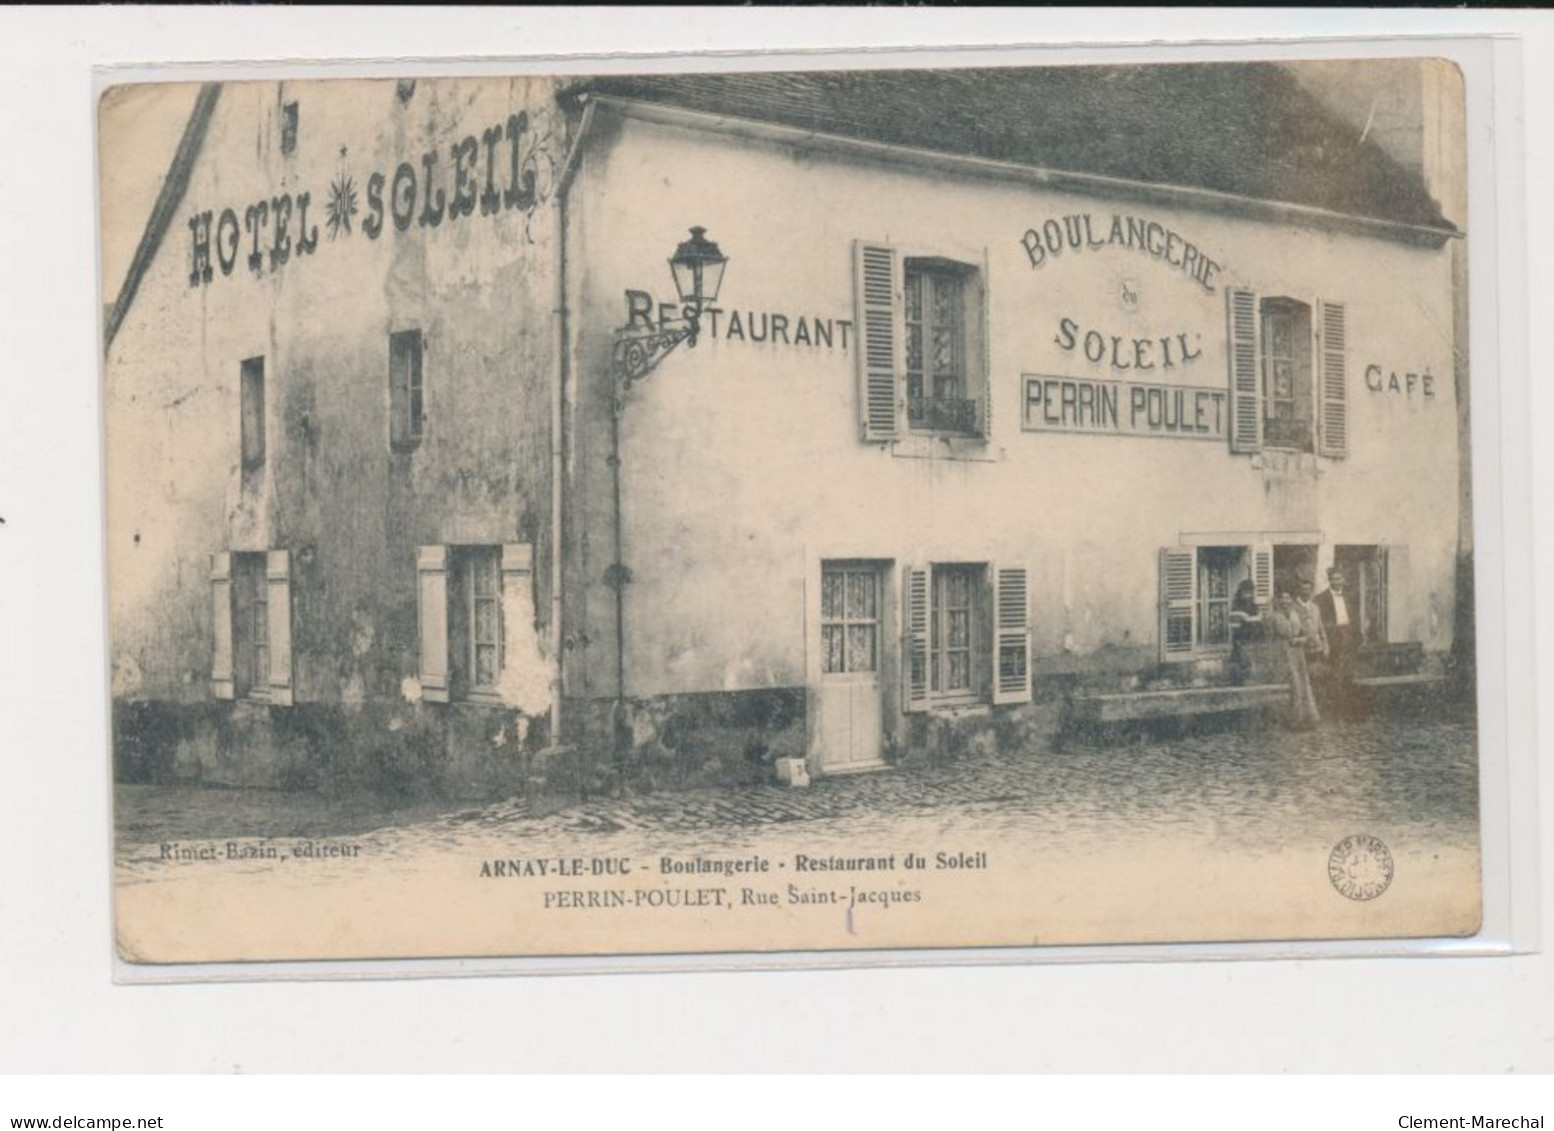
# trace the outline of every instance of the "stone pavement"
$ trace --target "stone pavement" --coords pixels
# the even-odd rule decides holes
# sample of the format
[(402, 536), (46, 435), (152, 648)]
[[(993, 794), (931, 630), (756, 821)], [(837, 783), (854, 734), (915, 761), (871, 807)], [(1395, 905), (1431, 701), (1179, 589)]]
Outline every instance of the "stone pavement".
[(806, 790), (772, 785), (662, 792), (616, 799), (519, 799), (457, 810), (424, 804), (412, 809), (343, 806), (306, 795), (248, 791), (119, 787), (118, 825), (124, 846), (203, 836), (340, 835), (413, 826), (431, 840), (454, 840), (474, 834), (547, 841), (627, 832), (647, 843), (658, 834), (716, 842), (721, 835), (743, 837), (761, 829), (798, 831), (801, 826), (884, 831), (899, 823), (941, 822), (945, 827), (974, 827), (995, 835), (1002, 824), (1046, 828), (1068, 835), (1123, 835), (1142, 826), (1213, 826), (1248, 842), (1285, 835), (1318, 814), (1363, 825), (1418, 825), (1455, 840), (1477, 839), (1477, 769), (1475, 730), (1472, 722), (1374, 718), (1359, 722), (1330, 721), (1314, 732), (1230, 728), (1163, 737), (1124, 738), (1109, 744), (1052, 744), (969, 754), (953, 762), (818, 780)]

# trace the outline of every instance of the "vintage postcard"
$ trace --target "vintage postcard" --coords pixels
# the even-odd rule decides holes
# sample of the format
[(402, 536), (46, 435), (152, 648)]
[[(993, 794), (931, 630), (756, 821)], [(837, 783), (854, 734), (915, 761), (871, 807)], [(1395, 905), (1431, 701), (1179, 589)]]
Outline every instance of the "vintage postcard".
[(248, 81), (112, 86), (99, 102), (117, 948), (129, 963), (823, 951), (1472, 936), (1481, 922), (1472, 537), (1464, 78), (1448, 60), (1388, 60)]

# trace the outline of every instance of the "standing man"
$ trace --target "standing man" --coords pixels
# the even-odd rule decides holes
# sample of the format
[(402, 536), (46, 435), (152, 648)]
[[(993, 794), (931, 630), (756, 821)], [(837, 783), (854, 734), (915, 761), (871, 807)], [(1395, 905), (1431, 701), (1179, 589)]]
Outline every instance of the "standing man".
[(1314, 588), (1314, 570), (1308, 566), (1298, 570), (1295, 606), (1300, 622), (1302, 636), (1305, 642), (1305, 651), (1308, 664), (1322, 665), (1329, 657), (1329, 645), (1324, 628), (1323, 618), (1312, 596)]
[(1327, 571), (1328, 588), (1316, 597), (1314, 602), (1322, 624), (1328, 649), (1329, 665), (1324, 689), (1330, 700), (1345, 701), (1351, 692), (1357, 654), (1363, 641), (1361, 627), (1355, 613), (1348, 605), (1344, 575), (1338, 568), (1332, 568)]

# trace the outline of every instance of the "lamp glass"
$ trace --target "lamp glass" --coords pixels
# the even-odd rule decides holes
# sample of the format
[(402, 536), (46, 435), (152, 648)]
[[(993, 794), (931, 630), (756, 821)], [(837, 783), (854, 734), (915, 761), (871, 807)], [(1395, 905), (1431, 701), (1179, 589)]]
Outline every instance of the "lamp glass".
[(715, 243), (705, 239), (705, 228), (692, 227), (690, 239), (681, 243), (669, 263), (679, 296), (686, 305), (701, 306), (716, 299), (727, 260)]

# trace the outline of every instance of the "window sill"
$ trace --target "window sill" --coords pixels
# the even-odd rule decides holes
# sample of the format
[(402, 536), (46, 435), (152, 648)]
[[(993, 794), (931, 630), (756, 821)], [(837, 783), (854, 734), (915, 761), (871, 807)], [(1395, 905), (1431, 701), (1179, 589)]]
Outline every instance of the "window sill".
[(473, 691), (451, 701), (456, 704), (493, 708), (506, 708), (508, 705), (497, 691)]
[(999, 456), (993, 452), (986, 438), (959, 433), (935, 432), (908, 432), (889, 445), (892, 457), (910, 459), (953, 459), (971, 461), (996, 462)]
[(934, 699), (929, 701), (928, 712), (935, 716), (957, 718), (988, 714), (990, 704), (983, 700), (975, 698), (962, 698), (958, 699)]

